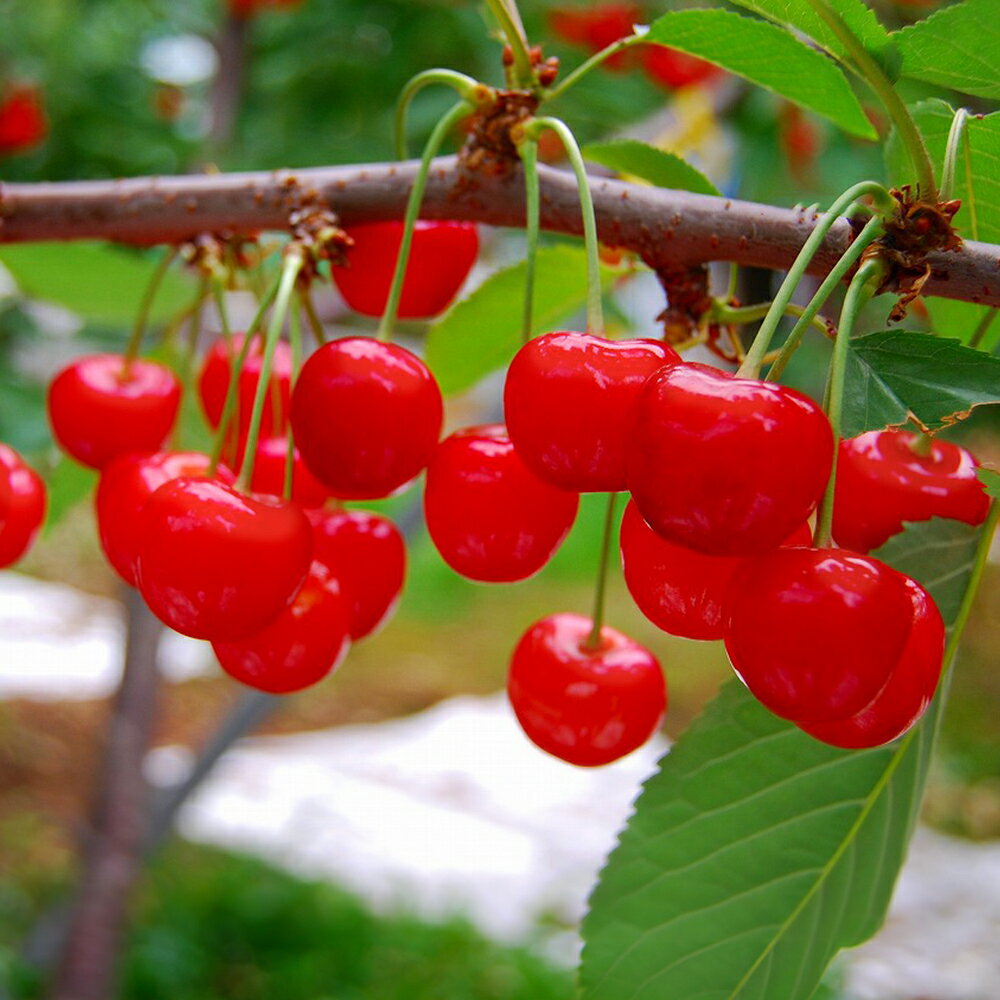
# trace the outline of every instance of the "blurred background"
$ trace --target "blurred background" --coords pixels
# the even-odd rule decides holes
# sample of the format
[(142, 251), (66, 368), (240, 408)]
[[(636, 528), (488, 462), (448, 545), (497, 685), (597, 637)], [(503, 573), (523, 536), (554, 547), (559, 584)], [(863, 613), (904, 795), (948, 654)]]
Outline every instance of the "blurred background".
[[(183, 840), (168, 838), (139, 884), (121, 996), (188, 998), (561, 998), (573, 995), (574, 928), (591, 879), (657, 753), (693, 718), (729, 671), (721, 646), (673, 639), (644, 620), (612, 573), (607, 620), (654, 650), (666, 669), (671, 700), (662, 742), (606, 779), (554, 764), (525, 743), (501, 698), (509, 653), (528, 623), (555, 610), (590, 611), (604, 500), (587, 496), (575, 529), (550, 565), (535, 579), (503, 588), (469, 584), (446, 567), (420, 528), (418, 489), (378, 505), (409, 528), (409, 579), (396, 615), (380, 633), (357, 645), (337, 673), (309, 691), (276, 702), (251, 701), (196, 643), (175, 643), (160, 654), (167, 681), (159, 692), (147, 778), (163, 794), (180, 782), (227, 718), (267, 736), (333, 735), (333, 742), (257, 742), (207, 780), (182, 822)], [(393, 158), (392, 107), (403, 84), (419, 70), (442, 65), (499, 84), (499, 45), (484, 7), (458, 0), (180, 0), (0, 0), (0, 181), (39, 181), (383, 161)], [(121, 655), (121, 590), (99, 550), (91, 507), (95, 475), (55, 452), (43, 409), (47, 381), (69, 358), (97, 349), (121, 350), (158, 251), (53, 244), (0, 248), (0, 439), (18, 449), (50, 485), (46, 530), (28, 557), (0, 581), (0, 997), (40, 997), (49, 930), (75, 880), (98, 782), (103, 739)], [(690, 158), (725, 194), (787, 206), (827, 201), (855, 179), (884, 175), (879, 150), (768, 94), (719, 75), (689, 78), (636, 61), (595, 72), (554, 107), (585, 142), (622, 134), (639, 137)], [(996, 563), (990, 566), (958, 668), (922, 819), (929, 829), (985, 845), (1000, 837), (1000, 687), (995, 652), (1000, 593)], [(654, 18), (659, 8), (610, 3), (612, 28), (586, 15), (595, 5), (523, 3), (528, 35), (569, 68), (615, 37), (613, 25)], [(617, 334), (654, 335), (663, 297), (653, 276), (625, 260), (608, 292), (608, 317)], [(177, 269), (156, 299), (150, 347), (169, 358), (175, 322), (197, 292), (197, 277)], [(494, 375), (448, 401), (450, 427), (496, 415), (501, 382)], [(378, 819), (350, 824), (322, 796), (375, 800), (386, 787), (407, 788), (412, 813), (380, 800)], [(519, 233), (483, 232), (483, 252), (467, 288), (523, 253)], [(432, 88), (411, 108), (409, 143), (416, 150), (452, 98)], [(985, 407), (955, 433), (987, 461), (996, 460), (996, 417)], [(317, 307), (330, 332), (370, 328), (326, 285), (317, 290)], [(819, 394), (826, 344), (818, 337), (799, 353), (788, 380)], [(468, 832), (483, 852), (466, 857), (421, 808), (484, 825)], [(370, 870), (379, 829), (409, 823), (383, 853), (404, 844), (385, 869)], [(899, 26), (928, 8), (901, 0), (877, 7), (885, 22)], [(207, 447), (208, 433), (194, 403), (183, 417), (187, 445)], [(476, 777), (501, 771), (508, 759), (518, 781), (501, 791)], [(745, 290), (766, 299), (771, 276), (749, 274)], [(308, 760), (330, 763), (341, 784), (308, 772)], [(419, 345), (427, 325), (409, 322), (401, 333)], [(408, 763), (378, 757), (383, 745), (395, 746)], [(559, 870), (560, 846), (573, 863)]]

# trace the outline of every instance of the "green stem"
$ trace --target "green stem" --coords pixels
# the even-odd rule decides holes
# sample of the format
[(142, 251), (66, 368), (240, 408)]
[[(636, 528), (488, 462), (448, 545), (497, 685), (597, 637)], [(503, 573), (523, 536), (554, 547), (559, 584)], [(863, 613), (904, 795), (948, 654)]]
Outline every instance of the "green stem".
[(299, 301), (302, 308), (305, 313), (308, 324), (318, 347), (322, 347), (326, 341), (325, 332), (322, 323), (317, 315), (310, 291), (308, 288), (299, 292)]
[(607, 578), (614, 532), (614, 517), (618, 493), (610, 493), (608, 495), (596, 581), (591, 631), (582, 645), (583, 650), (595, 651), (601, 649)]
[(305, 262), (300, 251), (294, 250), (287, 254), (284, 261), (264, 343), (261, 369), (252, 407), (246, 444), (237, 484), (238, 489), (245, 492), (249, 490), (252, 479), (263, 411), (270, 384), (273, 358), (299, 273)]
[(523, 25), (515, 5), (507, 0), (487, 0), (487, 5), (498, 22), (502, 32), (511, 47), (514, 59), (512, 85), (526, 89), (534, 89), (535, 77), (528, 51), (528, 44)]
[(151, 276), (143, 295), (124, 355), (123, 376), (128, 377), (132, 362), (138, 357), (143, 337), (155, 297), (171, 265), (179, 253), (179, 247), (173, 247), (159, 261)]
[[(771, 302), (746, 306), (732, 307), (720, 302), (711, 310), (711, 319), (725, 325), (745, 325), (764, 318), (771, 309)], [(790, 303), (785, 308), (784, 315), (799, 318), (805, 313), (805, 307)], [(807, 320), (807, 324), (811, 322), (819, 332), (826, 333), (826, 325), (821, 321), (817, 320), (813, 317)]]
[(556, 99), (577, 83), (581, 79), (609, 58), (645, 40), (645, 33), (631, 35), (615, 41), (589, 58), (573, 70), (555, 86), (542, 94), (542, 100), (547, 102)]
[(552, 117), (538, 117), (524, 124), (526, 136), (536, 138), (545, 128), (554, 131), (562, 143), (575, 175), (580, 199), (587, 267), (587, 322), (588, 332), (603, 336), (604, 326), (598, 240), (595, 212), (584, 161), (573, 133), (562, 120)]
[(418, 216), (432, 160), (451, 129), (473, 109), (465, 100), (455, 105), (439, 120), (425, 146), (417, 174), (410, 192), (404, 218), (404, 227), (391, 287), (384, 311), (379, 323), (376, 336), (379, 340), (388, 341), (391, 337), (396, 319), (411, 246), (414, 226)]
[(986, 312), (978, 324), (969, 341), (969, 346), (975, 349), (979, 348), (989, 329), (998, 314), (998, 309), (995, 307)]
[(908, 152), (922, 196), (932, 202), (936, 202), (938, 198), (932, 162), (925, 143), (906, 105), (883, 70), (840, 16), (825, 0), (807, 0), (813, 8), (827, 24), (844, 46), (854, 63), (853, 69), (865, 80), (879, 98), (897, 130), (900, 140)]
[(953, 197), (956, 168), (960, 147), (968, 118), (968, 111), (964, 108), (959, 108), (954, 115), (948, 137), (942, 170), (942, 175), (939, 198), (943, 201), (948, 201)]
[[(290, 331), (289, 335), (291, 351), (291, 381), (294, 386), (297, 379), (301, 364), (302, 342), (301, 316), (299, 308), (293, 308), (290, 313), (289, 322)], [(287, 449), (283, 488), (283, 496), (285, 500), (291, 500), (293, 495), (294, 479), (295, 442), (290, 428), (287, 435)], [(299, 296), (298, 300), (301, 304), (303, 296)]]
[(831, 532), (838, 452), (842, 425), (844, 386), (850, 338), (860, 311), (875, 293), (885, 273), (885, 265), (879, 259), (871, 259), (863, 264), (852, 279), (847, 291), (841, 313), (839, 327), (830, 368), (827, 396), (827, 413), (834, 435), (833, 461), (829, 481), (817, 515), (817, 525), (814, 537), (814, 546), (818, 548), (828, 547), (831, 543)]
[[(778, 356), (769, 370), (766, 381), (777, 381), (783, 373), (794, 352), (798, 347), (808, 325), (813, 322), (817, 314), (834, 290), (865, 251), (882, 234), (883, 226), (881, 217), (875, 215), (865, 226), (845, 253), (831, 270), (800, 315), (789, 334)], [(819, 321), (823, 334), (827, 333), (826, 326)]]
[(798, 284), (835, 221), (859, 198), (869, 195), (875, 197), (877, 210), (881, 213), (893, 211), (896, 204), (884, 187), (876, 182), (866, 181), (852, 186), (839, 197), (819, 221), (804, 244), (784, 279), (746, 357), (737, 374), (741, 377), (757, 378), (773, 336)]
[(526, 343), (531, 339), (533, 327), (533, 301), (538, 240), (540, 220), (540, 192), (537, 165), (537, 141), (527, 137), (518, 147), (524, 174), (526, 198), (526, 251), (523, 312), (522, 319), (522, 342)]
[(416, 94), (429, 85), (440, 84), (452, 87), (462, 99), (472, 104), (478, 103), (489, 89), (468, 75), (447, 69), (430, 69), (417, 74), (408, 81), (401, 92), (397, 101), (394, 118), (395, 126), (395, 141), (397, 157), (401, 160), (406, 159), (406, 123), (408, 108)]

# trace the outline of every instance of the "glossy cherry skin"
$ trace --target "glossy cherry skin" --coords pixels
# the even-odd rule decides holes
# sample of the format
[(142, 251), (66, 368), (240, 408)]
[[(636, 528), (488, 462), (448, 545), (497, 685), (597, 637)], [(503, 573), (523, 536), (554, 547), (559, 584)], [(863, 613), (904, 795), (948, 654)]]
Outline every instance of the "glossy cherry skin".
[[(288, 443), (286, 437), (261, 438), (258, 444), (251, 482), (252, 492), (280, 497), (284, 495), (285, 472), (287, 461)], [(330, 496), (329, 490), (313, 476), (303, 461), (299, 450), (295, 448), (293, 454), (292, 500), (307, 508), (321, 507)]]
[(0, 488), (5, 496), (0, 508), (0, 569), (12, 565), (26, 553), (33, 543), (44, 521), (47, 505), (45, 484), (36, 472), (28, 466), (14, 449), (0, 442)]
[[(208, 477), (212, 461), (206, 454), (195, 452), (157, 452), (152, 454), (130, 454), (119, 456), (103, 468), (95, 495), (95, 507), (100, 544), (111, 566), (122, 579), (131, 586), (137, 586), (136, 563), (141, 540), (141, 510), (146, 501), (160, 486), (178, 477)], [(214, 478), (231, 486), (236, 478), (229, 469), (220, 465)]]
[(611, 341), (588, 333), (559, 330), (528, 341), (516, 354), (507, 373), (504, 391), (505, 419), (512, 442), (526, 465), (538, 476), (565, 490), (617, 492), (626, 489), (626, 445), (631, 435), (640, 391), (648, 377), (665, 366), (680, 362), (677, 353), (663, 342), (648, 340)]
[(60, 447), (83, 465), (99, 469), (119, 455), (131, 452), (154, 452), (160, 448), (173, 428), (178, 412), (181, 388), (179, 380), (168, 368), (155, 362), (135, 359), (129, 366), (122, 355), (106, 354), (80, 358), (62, 370), (51, 383), (48, 394), (48, 409), (51, 428)]
[(339, 580), (349, 609), (349, 632), (351, 639), (355, 641), (374, 633), (390, 618), (398, 602), (406, 576), (406, 548), (404, 539), (391, 519), (377, 513), (361, 510), (331, 510), (313, 509), (305, 511), (312, 526), (315, 558), (329, 567)]
[[(625, 510), (620, 533), (620, 546), (625, 582), (632, 597), (639, 609), (653, 624), (672, 635), (699, 640), (717, 640), (723, 637), (724, 609), (732, 577), (746, 560), (740, 557), (710, 556), (663, 539), (647, 525), (634, 503), (630, 501)], [(808, 524), (802, 524), (783, 544), (789, 546), (808, 546), (812, 539)]]
[(718, 66), (679, 50), (656, 44), (643, 45), (642, 57), (644, 69), (648, 77), (658, 84), (671, 91), (706, 83), (719, 76), (723, 73)]
[(917, 435), (899, 429), (868, 432), (840, 443), (832, 529), (834, 539), (840, 546), (864, 553), (879, 548), (893, 535), (903, 530), (903, 522), (928, 520), (933, 517), (953, 518), (973, 525), (981, 523), (988, 513), (989, 499), (976, 473), (979, 464), (966, 449), (949, 442), (932, 440), (930, 454), (918, 455), (911, 446)]
[(459, 430), (441, 442), (428, 468), (424, 497), (425, 522), (432, 540), (445, 562), (459, 574), (480, 582), (512, 582), (532, 576), (546, 564), (571, 529), (579, 506), (578, 494), (556, 488), (536, 476), (524, 465), (502, 425), (488, 425)]
[(314, 560), (305, 581), (292, 603), (258, 633), (241, 640), (212, 642), (213, 650), (224, 671), (239, 682), (256, 689), (274, 694), (286, 694), (312, 686), (334, 671), (342, 662), (348, 651), (350, 643), (348, 631), (349, 609), (337, 577), (321, 562)]
[(296, 442), (309, 469), (336, 496), (347, 499), (370, 499), (386, 497), (403, 488), (427, 466), (439, 440), (443, 414), (442, 396), (436, 381), (422, 360), (404, 347), (365, 337), (351, 337), (329, 342), (312, 354), (303, 366), (291, 398), (291, 422)]
[(250, 497), (218, 481), (203, 478), (179, 477), (158, 488), (145, 502), (140, 519), (141, 540), (136, 566), (139, 589), (153, 613), (176, 631), (194, 638), (225, 641), (245, 638), (262, 630), (290, 604), (304, 580), (312, 560), (312, 535), (308, 519), (298, 506), (274, 499)]
[(800, 723), (803, 730), (823, 742), (846, 749), (876, 747), (898, 738), (920, 719), (935, 693), (941, 674), (945, 642), (945, 631), (941, 616), (932, 598), (916, 581), (903, 575), (903, 584), (911, 600), (913, 615), (910, 633), (900, 658), (886, 686), (864, 710), (846, 720), (823, 723)]
[[(225, 338), (217, 339), (206, 354), (197, 381), (198, 392), (207, 421), (212, 428), (219, 428), (234, 364), (245, 342), (245, 334), (235, 333), (228, 343)], [(290, 344), (280, 340), (276, 346), (261, 421), (260, 436), (265, 438), (286, 433), (291, 390), (292, 360)], [(237, 428), (225, 457), (233, 464), (240, 462), (252, 414), (252, 409), (263, 366), (263, 337), (254, 336), (239, 376), (233, 425)]]
[[(417, 220), (413, 233), (411, 248), (398, 311), (399, 318), (425, 318), (438, 315), (448, 307), (461, 288), (477, 258), (479, 247), (478, 230), (474, 224), (466, 222)], [(353, 241), (346, 266), (331, 266), (331, 275), (341, 294), (352, 309), (364, 315), (377, 317), (382, 315), (389, 293), (403, 232), (403, 223), (398, 221), (383, 221), (355, 225), (346, 230)]]
[(775, 548), (808, 518), (824, 492), (831, 470), (834, 436), (826, 416), (812, 400), (793, 389), (752, 379), (734, 377), (707, 365), (682, 363), (662, 368), (647, 380), (640, 394), (633, 433), (628, 446), (627, 481), (637, 507), (649, 525), (666, 539), (713, 556), (749, 556)]
[(726, 607), (725, 646), (734, 669), (757, 699), (776, 714), (797, 723), (828, 722), (847, 718), (865, 709), (886, 686), (906, 646), (913, 618), (912, 601), (899, 573), (874, 558), (838, 549), (780, 548), (748, 562), (735, 574)]
[(563, 613), (548, 616), (533, 624), (520, 640), (512, 656), (507, 685), (509, 700), (525, 733), (538, 747), (571, 764), (596, 767), (617, 760), (645, 743), (656, 730), (666, 708), (666, 688), (661, 667), (651, 652), (624, 634), (605, 625), (601, 630), (601, 647), (592, 651), (585, 646), (592, 628), (592, 619), (577, 614)]

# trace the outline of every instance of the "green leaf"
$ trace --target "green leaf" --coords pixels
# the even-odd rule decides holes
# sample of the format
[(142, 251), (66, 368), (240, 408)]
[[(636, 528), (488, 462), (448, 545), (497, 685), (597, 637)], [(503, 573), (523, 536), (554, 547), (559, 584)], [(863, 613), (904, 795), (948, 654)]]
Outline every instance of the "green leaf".
[[(776, 23), (796, 29), (811, 38), (825, 50), (840, 59), (849, 61), (844, 45), (808, 0), (732, 0), (735, 4), (750, 10)], [(870, 53), (884, 63), (890, 61), (889, 55), (893, 47), (892, 38), (878, 20), (873, 10), (860, 0), (827, 0), (829, 7), (838, 14), (866, 49)]]
[[(941, 700), (936, 698), (922, 721), (892, 745), (864, 751), (842, 751), (818, 742), (767, 711), (734, 679), (666, 755), (659, 771), (645, 783), (634, 814), (602, 874), (583, 927), (582, 1000), (806, 1000), (813, 995), (829, 961), (839, 949), (861, 943), (881, 925), (915, 820), (926, 776)], [(960, 523), (940, 520), (910, 526), (879, 554), (929, 587), (948, 623), (953, 623), (973, 565), (979, 532)]]
[(995, 499), (1000, 500), (1000, 473), (981, 467), (978, 471), (979, 478), (984, 485), (988, 494)]
[(845, 415), (842, 432), (845, 437), (853, 437), (865, 431), (904, 424), (911, 419), (930, 432), (956, 422), (976, 406), (1000, 401), (1000, 359), (962, 345), (956, 340), (903, 331), (884, 331), (857, 338), (851, 342), (845, 379)]
[[(989, 242), (1000, 242), (1000, 172), (996, 169), (1000, 158), (1000, 112), (980, 117), (972, 116), (966, 121), (965, 132), (968, 143), (968, 158), (963, 147), (957, 164), (955, 189), (951, 196), (962, 200), (962, 206), (953, 223), (963, 237)], [(945, 101), (933, 99), (910, 106), (910, 111), (925, 141), (939, 179), (954, 112)], [(886, 147), (886, 161), (890, 182), (897, 186), (913, 182), (912, 170), (907, 154), (894, 133)]]
[[(11, 244), (0, 247), (0, 262), (11, 272), (25, 296), (50, 302), (68, 309), (91, 321), (120, 326), (130, 325), (136, 316), (141, 300), (162, 253), (132, 252), (110, 244), (79, 242), (75, 243), (37, 243)], [(161, 322), (189, 302), (194, 290), (194, 283), (177, 270), (170, 270), (161, 285), (151, 312), (152, 322)]]
[(670, 11), (654, 21), (645, 38), (699, 57), (716, 64), (799, 105), (826, 117), (849, 133), (873, 140), (877, 135), (843, 73), (834, 62), (775, 25), (727, 11), (714, 9)]
[(957, 339), (964, 344), (969, 344), (972, 338), (983, 329), (978, 347), (988, 352), (1000, 337), (1000, 324), (997, 320), (998, 310), (994, 307), (935, 297), (929, 297), (924, 300), (931, 319), (931, 329), (937, 334)]
[[(426, 360), (445, 394), (457, 393), (469, 388), (486, 375), (506, 365), (521, 346), (521, 329), (526, 265), (523, 261), (496, 272), (431, 327), (427, 343)], [(551, 329), (586, 303), (586, 253), (577, 246), (558, 245), (539, 249), (536, 256), (533, 333), (541, 333)], [(601, 268), (605, 286), (613, 279), (614, 271)]]
[(636, 176), (658, 187), (718, 196), (720, 192), (707, 177), (681, 157), (637, 140), (625, 139), (590, 144), (582, 148), (582, 154), (586, 160), (601, 164), (620, 173)]
[(905, 76), (925, 81), (967, 94), (1000, 100), (1000, 22), (996, 0), (965, 0), (965, 2), (945, 7), (896, 33), (894, 37), (902, 58), (901, 73)]
[(88, 496), (95, 489), (99, 476), (97, 471), (84, 466), (62, 455), (47, 478), (47, 512), (45, 526), (45, 532), (50, 531), (63, 521), (64, 517)]

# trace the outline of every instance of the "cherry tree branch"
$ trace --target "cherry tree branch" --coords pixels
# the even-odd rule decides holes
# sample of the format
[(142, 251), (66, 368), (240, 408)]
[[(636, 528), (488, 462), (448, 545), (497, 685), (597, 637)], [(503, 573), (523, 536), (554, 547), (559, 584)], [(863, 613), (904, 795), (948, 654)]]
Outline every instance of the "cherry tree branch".
[[(0, 183), (0, 243), (95, 238), (142, 244), (177, 242), (203, 232), (285, 230), (292, 210), (316, 204), (330, 205), (345, 224), (402, 217), (417, 163), (403, 162), (261, 172), (55, 183)], [(594, 178), (592, 189), (601, 241), (636, 251), (654, 268), (685, 266), (712, 261), (733, 261), (746, 266), (787, 269), (814, 226), (817, 216), (803, 211)], [(428, 219), (469, 219), (499, 226), (523, 227), (525, 215), (523, 178), (519, 169), (497, 172), (469, 171), (454, 157), (435, 159), (420, 215)], [(924, 293), (1000, 307), (1000, 247), (968, 240), (961, 251), (929, 255), (932, 272)], [(583, 227), (573, 175), (551, 168), (540, 168), (542, 228), (579, 235)], [(849, 220), (838, 220), (810, 266), (810, 274), (825, 275), (851, 242), (853, 231)]]

